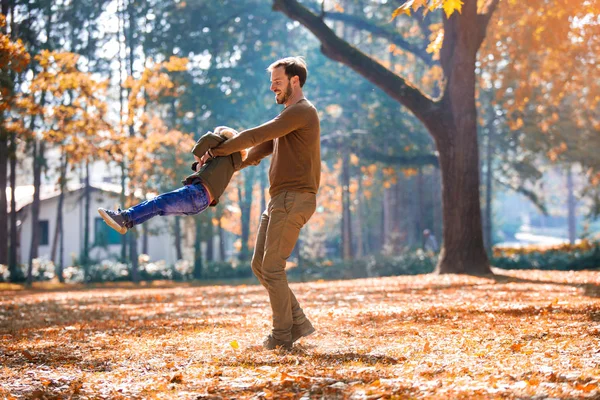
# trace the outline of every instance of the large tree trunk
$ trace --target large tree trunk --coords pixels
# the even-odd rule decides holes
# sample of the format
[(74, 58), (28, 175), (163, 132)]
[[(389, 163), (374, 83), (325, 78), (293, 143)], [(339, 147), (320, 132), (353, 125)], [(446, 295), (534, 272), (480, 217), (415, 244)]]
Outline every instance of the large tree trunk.
[(477, 275), (490, 274), (491, 272), (483, 241), (479, 192), (479, 159), (477, 137), (477, 116), (475, 98), (475, 65), (477, 51), (483, 38), (479, 38), (477, 25), (473, 23), (477, 18), (477, 5), (475, 0), (465, 1), (462, 14), (454, 14), (448, 19), (444, 19), (444, 42), (440, 54), (442, 67), (448, 82), (441, 105), (442, 121), (427, 121), (440, 155), (440, 164), (442, 176), (443, 232), (443, 245), (436, 270), (439, 273), (464, 273)]
[(441, 99), (435, 101), (397, 75), (335, 35), (319, 16), (314, 14), (294, 0), (273, 0), (273, 8), (306, 26), (321, 41), (323, 53), (331, 59), (342, 62), (362, 75), (411, 111), (425, 125), (435, 141), (439, 154), (442, 177), (443, 224), (443, 246), (436, 269), (437, 273), (464, 273), (482, 275), (492, 273), (483, 244), (479, 194), (479, 173), (475, 97), (475, 64), (477, 52), (485, 36), (485, 30), (498, 1), (493, 0), (484, 14), (477, 15), (477, 0), (465, 0), (461, 13), (454, 13), (449, 19), (444, 17), (444, 39), (440, 53), (440, 59), (446, 80), (446, 86)]

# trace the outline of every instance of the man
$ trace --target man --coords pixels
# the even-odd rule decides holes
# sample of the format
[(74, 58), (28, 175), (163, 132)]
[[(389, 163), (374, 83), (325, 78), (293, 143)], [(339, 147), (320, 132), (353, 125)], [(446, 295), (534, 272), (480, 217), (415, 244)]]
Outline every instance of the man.
[(262, 345), (268, 349), (282, 348), (290, 349), (295, 341), (314, 332), (314, 328), (305, 315), (288, 285), (285, 266), (299, 236), (300, 230), (310, 218), (316, 209), (316, 195), (320, 182), (320, 125), (317, 110), (304, 96), (302, 89), (307, 77), (306, 65), (302, 57), (288, 57), (275, 62), (267, 69), (271, 75), (271, 89), (275, 94), (277, 103), (286, 106), (276, 118), (257, 127), (243, 131), (237, 136), (207, 151), (211, 157), (225, 156), (243, 149), (252, 147), (242, 167), (259, 164), (260, 160), (273, 153), (269, 174), (271, 200), (261, 217), (251, 268), (263, 286), (267, 289), (273, 314), (273, 329)]

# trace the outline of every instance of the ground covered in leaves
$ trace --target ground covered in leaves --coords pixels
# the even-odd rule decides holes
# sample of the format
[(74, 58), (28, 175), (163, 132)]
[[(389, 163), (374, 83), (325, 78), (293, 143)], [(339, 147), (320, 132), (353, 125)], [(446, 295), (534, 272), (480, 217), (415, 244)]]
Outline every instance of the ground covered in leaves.
[(87, 289), (21, 290), (0, 292), (0, 398), (187, 398), (194, 399), (245, 398), (346, 399), (411, 398), (600, 398), (600, 272), (578, 272), (496, 271), (496, 278), (427, 275), (295, 284), (291, 285), (318, 333), (299, 341), (291, 352), (267, 351), (258, 345), (269, 329), (270, 311), (265, 290), (257, 285), (225, 286), (189, 286), (166, 284), (161, 287), (111, 287)]

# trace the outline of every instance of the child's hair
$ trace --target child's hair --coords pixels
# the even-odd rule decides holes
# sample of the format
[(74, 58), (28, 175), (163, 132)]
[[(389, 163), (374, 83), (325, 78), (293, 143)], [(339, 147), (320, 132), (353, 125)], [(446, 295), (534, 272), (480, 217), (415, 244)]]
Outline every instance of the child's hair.
[[(215, 128), (214, 133), (219, 135), (227, 139), (229, 139), (239, 134), (237, 131), (229, 127), (223, 126), (219, 126)], [(240, 151), (241, 155), (242, 161), (246, 159), (247, 157), (247, 150), (245, 149)]]

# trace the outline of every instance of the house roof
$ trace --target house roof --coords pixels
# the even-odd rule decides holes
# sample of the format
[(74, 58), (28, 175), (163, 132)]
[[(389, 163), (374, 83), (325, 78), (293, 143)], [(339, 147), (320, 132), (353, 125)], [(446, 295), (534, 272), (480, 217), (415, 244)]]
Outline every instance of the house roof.
[[(17, 186), (15, 190), (15, 200), (17, 213), (25, 207), (33, 202), (34, 186), (32, 185), (25, 185), (21, 186)], [(56, 185), (41, 185), (40, 190), (40, 201), (43, 202), (58, 197), (60, 194), (60, 188)], [(90, 185), (92, 190), (120, 194), (121, 192), (121, 188), (119, 184), (97, 182)], [(67, 184), (67, 192), (71, 194), (81, 190), (86, 186), (83, 183), (79, 184)], [(8, 204), (7, 207), (7, 211), (10, 212), (10, 204), (12, 192), (10, 188), (6, 188), (6, 192)], [(136, 191), (135, 193), (136, 197), (142, 197), (140, 192)], [(149, 194), (145, 197), (152, 197), (154, 196)], [(128, 195), (128, 191), (126, 191), (126, 195)]]

